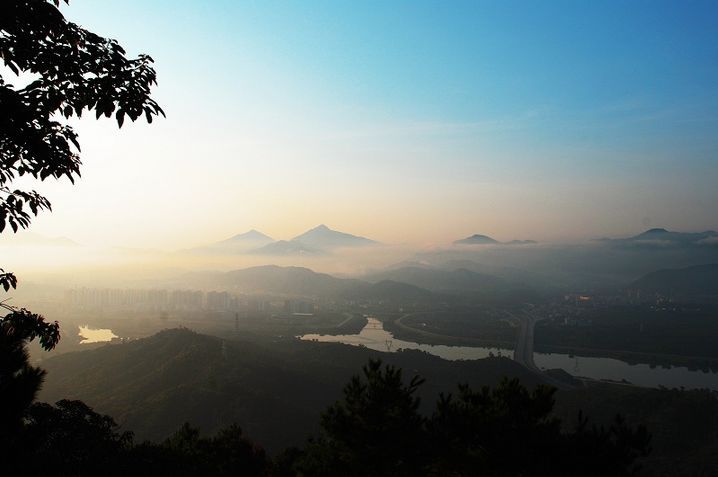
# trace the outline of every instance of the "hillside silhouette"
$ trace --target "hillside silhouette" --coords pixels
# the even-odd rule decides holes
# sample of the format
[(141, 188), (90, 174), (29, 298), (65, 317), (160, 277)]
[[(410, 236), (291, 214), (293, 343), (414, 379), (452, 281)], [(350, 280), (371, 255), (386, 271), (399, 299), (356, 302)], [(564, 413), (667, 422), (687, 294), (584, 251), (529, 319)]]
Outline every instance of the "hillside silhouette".
[(276, 343), (256, 337), (251, 340), (224, 339), (198, 334), (185, 329), (172, 329), (150, 337), (120, 345), (108, 345), (98, 349), (66, 354), (46, 360), (42, 366), (49, 371), (40, 399), (51, 402), (61, 399), (81, 399), (100, 412), (110, 414), (141, 438), (162, 439), (187, 421), (212, 434), (229, 422), (238, 422), (249, 436), (275, 451), (302, 441), (309, 430), (317, 428), (319, 411), (338, 398), (341, 388), (336, 384), (347, 381), (369, 358), (382, 356), (386, 362), (418, 372), (430, 382), (421, 393), (431, 403), (440, 391), (448, 392), (458, 382), (468, 382), (476, 386), (497, 384), (503, 376), (519, 377), (527, 385), (538, 384), (539, 380), (519, 365), (505, 358), (453, 363), (421, 352), (408, 351), (387, 355), (366, 349), (330, 343), (314, 343), (288, 339)]

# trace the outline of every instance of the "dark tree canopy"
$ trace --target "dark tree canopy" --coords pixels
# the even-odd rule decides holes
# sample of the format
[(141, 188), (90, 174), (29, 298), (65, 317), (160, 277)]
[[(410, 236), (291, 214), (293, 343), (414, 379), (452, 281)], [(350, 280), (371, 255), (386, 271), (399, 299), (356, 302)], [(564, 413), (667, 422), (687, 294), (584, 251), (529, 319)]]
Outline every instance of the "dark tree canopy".
[(362, 376), (354, 376), (344, 388), (344, 399), (329, 407), (321, 416), (322, 435), (314, 442), (309, 445), (307, 457), (302, 464), (302, 470), (305, 475), (340, 475), (352, 476), (379, 475), (406, 476), (419, 475), (426, 456), (424, 433), (424, 419), (418, 412), (419, 398), (415, 395), (423, 380), (416, 377), (404, 384), (401, 369), (390, 366), (383, 367), (381, 361), (370, 361), (363, 369)]
[(123, 463), (126, 451), (131, 448), (132, 434), (128, 432), (119, 432), (118, 427), (112, 418), (96, 413), (81, 401), (61, 400), (54, 406), (44, 403), (33, 404), (26, 413), (24, 430), (11, 445), (14, 449), (10, 469), (15, 470), (15, 475), (38, 475), (73, 476), (116, 475), (113, 471)]
[(484, 387), (476, 391), (465, 385), (459, 386), (457, 395), (440, 396), (432, 416), (424, 417), (418, 412), (419, 402), (415, 394), (422, 381), (416, 377), (405, 385), (400, 370), (372, 360), (344, 389), (344, 398), (333, 405), (322, 415), (322, 433), (304, 448), (289, 450), (276, 461), (281, 475), (330, 476), (416, 476), (576, 476), (615, 477), (635, 475), (639, 471), (638, 460), (648, 452), (650, 437), (644, 427), (632, 428), (619, 417), (609, 429), (592, 426), (581, 415), (574, 430), (567, 432), (559, 419), (552, 416), (555, 388), (540, 385), (531, 392), (516, 380), (505, 379), (495, 388)]
[(81, 401), (61, 400), (54, 405), (35, 403), (27, 409), (23, 430), (0, 448), (0, 468), (9, 475), (76, 477), (117, 476), (227, 477), (234, 476), (261, 477), (268, 474), (270, 463), (262, 448), (251, 442), (237, 425), (231, 425), (210, 438), (201, 436), (198, 429), (186, 424), (162, 443), (151, 442), (135, 443), (131, 432), (121, 430), (110, 416), (99, 414)]
[(619, 418), (609, 429), (590, 426), (582, 416), (571, 431), (552, 415), (554, 388), (540, 386), (531, 391), (514, 380), (506, 379), (494, 388), (482, 387), (478, 391), (462, 384), (455, 396), (439, 397), (431, 416), (421, 415), (416, 393), (423, 382), (420, 378), (404, 381), (400, 369), (372, 361), (344, 387), (344, 397), (326, 410), (321, 417), (322, 432), (303, 448), (291, 448), (272, 460), (234, 424), (211, 436), (202, 436), (198, 428), (186, 424), (164, 441), (135, 443), (131, 432), (121, 431), (112, 418), (97, 413), (80, 401), (59, 401), (55, 406), (35, 403), (26, 410), (22, 429), (0, 447), (0, 467), (14, 475), (39, 475), (51, 464), (51, 475), (68, 476), (170, 475), (179, 477), (272, 476), (404, 476), (572, 477), (576, 476), (615, 477), (635, 475), (638, 469), (637, 462), (648, 450), (649, 437), (643, 427), (633, 428)]

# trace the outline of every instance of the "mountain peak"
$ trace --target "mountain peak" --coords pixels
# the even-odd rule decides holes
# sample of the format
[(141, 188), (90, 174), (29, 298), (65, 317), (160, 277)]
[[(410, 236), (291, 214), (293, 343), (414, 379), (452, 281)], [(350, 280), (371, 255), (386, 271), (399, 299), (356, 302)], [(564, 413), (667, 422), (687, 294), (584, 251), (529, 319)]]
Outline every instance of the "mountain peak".
[(252, 229), (248, 231), (240, 234), (235, 235), (224, 241), (224, 242), (245, 241), (273, 241), (273, 239), (265, 234), (256, 230), (257, 229)]
[(653, 228), (643, 232), (644, 236), (646, 234), (651, 234), (668, 233), (668, 230), (664, 228)]
[(475, 234), (471, 236), (464, 239), (457, 240), (453, 243), (461, 245), (466, 244), (495, 244), (500, 243), (492, 238), (488, 236), (479, 234)]
[(369, 239), (362, 237), (330, 229), (325, 224), (321, 224), (316, 227), (307, 231), (291, 240), (296, 241), (318, 249), (326, 249), (344, 247), (350, 247), (374, 244), (375, 242)]
[(272, 238), (254, 229), (252, 229), (244, 233), (238, 234), (223, 240), (207, 245), (187, 250), (185, 252), (197, 254), (202, 254), (206, 253), (213, 254), (237, 254), (246, 252), (252, 248), (273, 242)]
[(658, 247), (683, 247), (706, 246), (715, 246), (718, 241), (718, 234), (712, 231), (696, 232), (682, 232), (672, 231), (662, 228), (653, 228), (634, 236), (623, 239), (618, 239), (608, 240), (608, 243), (612, 243), (621, 246), (628, 246), (633, 247), (637, 246)]

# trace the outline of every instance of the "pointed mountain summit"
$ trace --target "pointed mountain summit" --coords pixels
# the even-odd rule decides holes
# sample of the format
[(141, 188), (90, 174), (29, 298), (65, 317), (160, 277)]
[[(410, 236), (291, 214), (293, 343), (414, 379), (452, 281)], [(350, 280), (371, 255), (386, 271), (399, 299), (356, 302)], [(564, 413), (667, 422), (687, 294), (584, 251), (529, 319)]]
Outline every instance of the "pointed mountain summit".
[(268, 243), (274, 241), (274, 239), (265, 234), (260, 232), (255, 229), (252, 229), (244, 233), (235, 235), (229, 238), (217, 243), (220, 244), (228, 243), (245, 242), (255, 242), (253, 243), (263, 242)]
[(633, 237), (633, 239), (649, 239), (660, 238), (665, 237), (671, 234), (667, 229), (663, 228), (652, 228)]
[(718, 247), (718, 232), (711, 230), (700, 232), (681, 232), (668, 230), (664, 228), (652, 228), (632, 237), (624, 238), (606, 238), (598, 240), (609, 246), (622, 248), (639, 249), (659, 249), (666, 250), (684, 248), (701, 249)]
[(672, 231), (662, 228), (654, 228), (624, 240), (631, 242), (636, 242), (653, 241), (684, 245), (699, 244), (704, 241), (710, 241), (718, 238), (718, 233), (714, 231), (710, 230), (702, 232), (680, 232)]
[(481, 244), (498, 244), (498, 241), (486, 235), (475, 234), (467, 238), (454, 241), (454, 244), (460, 245)]
[(649, 229), (626, 240), (666, 240), (674, 242), (697, 242), (709, 238), (718, 236), (718, 232), (711, 230), (707, 230), (704, 232), (674, 232), (670, 230), (662, 229)]
[(354, 247), (372, 245), (378, 243), (370, 239), (338, 231), (333, 230), (322, 224), (292, 239), (293, 242), (299, 242), (309, 247), (316, 249), (328, 249), (346, 247)]
[(193, 254), (240, 254), (248, 251), (268, 244), (273, 242), (272, 238), (254, 229), (252, 229), (247, 232), (235, 235), (227, 239), (207, 245), (185, 251)]

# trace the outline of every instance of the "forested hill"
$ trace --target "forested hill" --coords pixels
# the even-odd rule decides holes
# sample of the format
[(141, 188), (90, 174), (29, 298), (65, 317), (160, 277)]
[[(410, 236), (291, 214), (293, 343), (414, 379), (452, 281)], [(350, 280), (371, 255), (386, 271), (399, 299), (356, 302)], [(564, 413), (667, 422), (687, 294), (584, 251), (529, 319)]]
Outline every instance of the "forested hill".
[(468, 382), (473, 386), (498, 384), (502, 376), (519, 377), (525, 385), (534, 386), (537, 379), (520, 366), (505, 358), (499, 358), (462, 362), (450, 362), (421, 352), (411, 351), (389, 354), (338, 344), (308, 342), (291, 339), (260, 343), (201, 335), (185, 329), (174, 329), (161, 332), (151, 337), (124, 344), (108, 345), (98, 349), (60, 355), (42, 363), (48, 374), (40, 399), (50, 402), (65, 398), (82, 400), (99, 412), (111, 415), (126, 429), (134, 431), (139, 439), (162, 439), (186, 421), (198, 426), (205, 432), (212, 433), (232, 422), (238, 422), (250, 437), (272, 451), (303, 443), (306, 435), (317, 430), (320, 412), (341, 396), (342, 387), (370, 357), (381, 357), (386, 362), (403, 368), (408, 376), (419, 374), (428, 380), (421, 390), (423, 403), (430, 409), (439, 392), (455, 392), (457, 382)]
[(688, 296), (718, 296), (718, 264), (707, 264), (677, 269), (666, 269), (647, 274), (631, 284), (630, 288), (650, 292), (655, 292), (667, 295), (672, 294), (678, 294)]
[[(127, 430), (135, 431), (138, 442), (144, 439), (159, 440), (173, 433), (186, 421), (200, 427), (204, 435), (210, 435), (234, 422), (238, 423), (250, 438), (274, 454), (291, 445), (304, 445), (309, 434), (318, 435), (321, 411), (341, 397), (343, 387), (370, 357), (381, 357), (385, 362), (402, 368), (407, 379), (418, 373), (427, 380), (419, 389), (424, 415), (432, 413), (439, 392), (456, 392), (458, 383), (469, 383), (474, 389), (483, 384), (496, 385), (504, 375), (517, 377), (530, 387), (536, 384), (536, 378), (507, 358), (494, 358), (472, 361), (447, 361), (416, 351), (389, 354), (338, 344), (288, 340), (255, 342), (225, 339), (197, 334), (184, 328), (164, 331), (148, 338), (124, 344), (107, 345), (99, 349), (63, 354), (42, 363), (49, 375), (40, 398), (52, 402), (63, 398), (83, 400), (97, 411), (111, 415)], [(562, 418), (567, 429), (572, 429), (581, 410), (594, 423), (608, 425), (617, 413), (624, 415), (631, 424), (645, 424), (653, 435), (653, 452), (645, 462), (646, 476), (689, 475), (718, 467), (714, 457), (718, 444), (715, 419), (718, 402), (713, 392), (650, 389), (594, 383), (583, 389), (558, 392), (555, 413)]]

